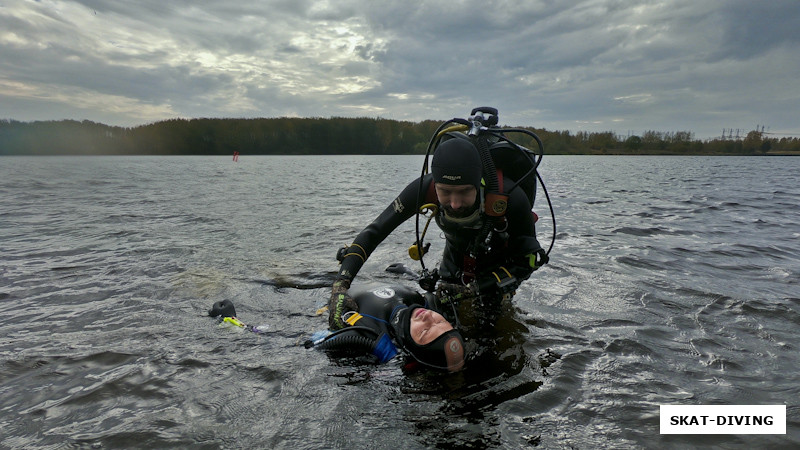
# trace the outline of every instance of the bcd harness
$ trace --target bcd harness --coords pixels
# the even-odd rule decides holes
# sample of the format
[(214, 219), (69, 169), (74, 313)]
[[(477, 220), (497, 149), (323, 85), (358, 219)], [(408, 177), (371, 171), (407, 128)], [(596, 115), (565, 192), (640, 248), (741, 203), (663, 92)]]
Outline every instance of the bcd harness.
[[(475, 279), (478, 259), (496, 251), (500, 246), (507, 248), (508, 235), (504, 232), (508, 226), (506, 215), (511, 192), (518, 187), (522, 188), (532, 208), (534, 203), (537, 181), (541, 184), (548, 202), (553, 220), (553, 237), (546, 254), (551, 251), (555, 238), (555, 220), (549, 196), (537, 169), (543, 155), (543, 143), (536, 134), (525, 129), (498, 128), (497, 109), (489, 107), (473, 108), (469, 120), (455, 118), (442, 124), (431, 139), (423, 166), (422, 175), (427, 174), (429, 157), (444, 139), (466, 139), (471, 141), (478, 150), (484, 174), (481, 184), (481, 230), (468, 245), (463, 257), (461, 282), (466, 284)], [(424, 196), (424, 205), (417, 204), (417, 240), (408, 251), (412, 259), (419, 260), (422, 267), (420, 286), (432, 293), (439, 276), (437, 272), (429, 273), (422, 259), (430, 244), (423, 245), (424, 231), (420, 237), (419, 216), (433, 210), (425, 227), (426, 232), (431, 219), (439, 213), (439, 204), (435, 189), (435, 182), (431, 181)], [(514, 290), (519, 282), (505, 267), (501, 266), (492, 273), (498, 290), (505, 295)], [(538, 154), (521, 146), (506, 138), (505, 133), (522, 133), (534, 139), (539, 149)], [(536, 252), (528, 256), (530, 267), (538, 268)], [(506, 190), (503, 185), (504, 171), (513, 184)], [(532, 211), (533, 224), (538, 221), (538, 216)], [(480, 284), (489, 284), (492, 278), (486, 278)], [(421, 190), (423, 178), (419, 178)]]
[[(509, 194), (504, 192), (503, 168), (495, 168), (497, 176), (499, 193), (485, 193), (485, 183), (482, 179), (480, 198), (481, 202), (481, 223), (489, 222), (493, 225), (488, 236), (478, 233), (463, 253), (460, 281), (465, 285), (475, 280), (477, 273), (477, 259), (498, 250), (497, 246), (507, 247), (508, 234), (504, 233), (508, 226), (506, 215)], [(495, 271), (491, 272), (490, 282), (496, 280), (496, 285), (499, 291), (504, 295), (512, 292), (516, 287), (516, 278), (505, 267), (501, 266)], [(435, 182), (431, 180), (424, 198), (424, 208), (436, 209), (433, 215), (442, 212), (435, 188)], [(418, 252), (417, 247), (413, 246), (409, 249), (412, 259), (419, 260), (413, 252)], [(531, 211), (534, 223), (539, 220), (535, 212)], [(427, 231), (429, 220), (423, 232)], [(425, 251), (430, 247), (427, 245)]]

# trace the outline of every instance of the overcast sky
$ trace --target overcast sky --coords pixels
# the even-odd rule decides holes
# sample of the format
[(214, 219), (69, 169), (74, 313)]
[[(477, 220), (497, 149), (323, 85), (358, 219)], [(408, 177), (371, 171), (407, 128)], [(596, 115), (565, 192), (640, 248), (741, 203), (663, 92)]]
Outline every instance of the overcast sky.
[(0, 0), (0, 119), (33, 120), (87, 119), (112, 125), (133, 126), (176, 117), (379, 117), (402, 120), (445, 119), (467, 116), (473, 106), (489, 105), (500, 109), (500, 124), (572, 131), (610, 131), (639, 134), (645, 131), (692, 131), (698, 139), (717, 137), (724, 128), (751, 130), (762, 124), (774, 133), (800, 133), (800, 0), (644, 1), (624, 0), (396, 1), (341, 0), (333, 1), (279, 0)]

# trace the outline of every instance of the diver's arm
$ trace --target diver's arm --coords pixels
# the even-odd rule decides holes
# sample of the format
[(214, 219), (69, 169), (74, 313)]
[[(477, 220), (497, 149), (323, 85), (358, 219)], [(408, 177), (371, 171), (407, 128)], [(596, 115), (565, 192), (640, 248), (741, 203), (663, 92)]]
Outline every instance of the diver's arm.
[[(359, 234), (351, 245), (345, 249), (341, 259), (341, 265), (337, 278), (332, 287), (331, 297), (328, 304), (329, 316), (329, 324), (332, 329), (339, 329), (345, 326), (342, 317), (348, 311), (357, 311), (358, 307), (348, 293), (352, 281), (375, 248), (395, 229), (402, 223), (413, 215), (419, 201), (420, 180), (416, 179), (410, 183), (390, 205), (369, 225)], [(431, 177), (425, 177), (423, 181), (423, 193), (427, 190)]]
[[(351, 245), (346, 249), (338, 275), (338, 279), (352, 280), (375, 249), (394, 230), (401, 224), (413, 216), (419, 200), (420, 180), (416, 179), (410, 183), (390, 205), (370, 224), (362, 230)], [(422, 192), (426, 192), (431, 179), (428, 175), (423, 181), (423, 188)]]
[(547, 262), (546, 255), (536, 236), (534, 215), (531, 211), (531, 206), (527, 198), (519, 188), (511, 194), (509, 205), (509, 238), (508, 245), (510, 252), (507, 259), (509, 264), (515, 268), (511, 271), (522, 280), (527, 278), (534, 271)]

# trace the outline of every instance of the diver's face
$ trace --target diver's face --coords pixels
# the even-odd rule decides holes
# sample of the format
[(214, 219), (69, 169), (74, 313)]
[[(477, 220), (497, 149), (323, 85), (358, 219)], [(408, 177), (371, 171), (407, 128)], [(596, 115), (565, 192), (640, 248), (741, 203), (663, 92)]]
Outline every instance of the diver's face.
[(435, 187), (437, 197), (441, 206), (451, 217), (462, 218), (467, 216), (473, 212), (477, 197), (477, 190), (475, 186), (471, 185), (449, 185), (436, 182)]
[(423, 308), (417, 308), (412, 312), (412, 316), (410, 322), (410, 334), (415, 343), (419, 345), (425, 345), (431, 342), (446, 332), (452, 330), (453, 326), (440, 314), (434, 311)]

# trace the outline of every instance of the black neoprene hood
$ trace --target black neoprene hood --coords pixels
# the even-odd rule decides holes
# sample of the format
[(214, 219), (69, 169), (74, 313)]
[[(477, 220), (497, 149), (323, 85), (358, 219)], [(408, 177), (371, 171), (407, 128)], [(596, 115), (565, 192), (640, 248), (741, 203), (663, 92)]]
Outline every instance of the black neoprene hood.
[(476, 147), (469, 141), (465, 139), (453, 138), (440, 144), (434, 154), (431, 168), (435, 183), (454, 185), (467, 185), (480, 186), (482, 175), (482, 163)]
[(398, 310), (390, 321), (394, 329), (399, 342), (403, 349), (418, 361), (427, 366), (453, 372), (461, 369), (464, 364), (464, 340), (458, 330), (452, 329), (444, 333), (428, 344), (420, 345), (415, 342), (411, 336), (410, 329), (411, 317), (414, 311), (422, 306), (413, 306)]

